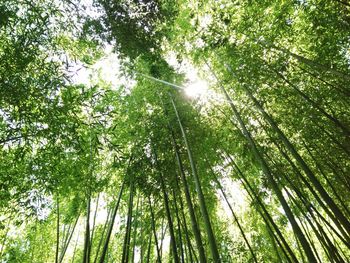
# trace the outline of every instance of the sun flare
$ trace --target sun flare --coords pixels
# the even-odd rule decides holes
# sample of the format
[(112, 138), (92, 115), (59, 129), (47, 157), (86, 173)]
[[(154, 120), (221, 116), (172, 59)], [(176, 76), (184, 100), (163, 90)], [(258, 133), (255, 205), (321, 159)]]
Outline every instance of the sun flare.
[(192, 98), (195, 98), (200, 97), (204, 95), (208, 92), (208, 86), (207, 82), (203, 81), (204, 80), (201, 80), (190, 83), (189, 85), (185, 87), (185, 91), (186, 95)]

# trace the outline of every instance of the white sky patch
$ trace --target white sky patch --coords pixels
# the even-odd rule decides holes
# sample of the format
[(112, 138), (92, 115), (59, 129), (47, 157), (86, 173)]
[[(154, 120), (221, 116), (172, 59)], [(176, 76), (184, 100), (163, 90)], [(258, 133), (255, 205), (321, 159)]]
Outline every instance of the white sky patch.
[[(224, 177), (226, 178), (220, 179), (220, 180), (226, 196), (235, 214), (238, 218), (242, 218), (249, 208), (249, 203), (246, 197), (246, 194), (242, 188), (241, 183), (237, 181), (235, 181), (230, 178)], [(219, 200), (219, 206), (217, 212), (217, 216), (223, 220), (227, 222), (228, 231), (234, 240), (241, 238), (241, 234), (230, 209), (220, 190), (219, 189), (215, 192)], [(244, 225), (244, 221), (240, 220), (240, 224)]]
[(212, 21), (213, 19), (211, 15), (212, 14), (203, 14), (205, 15), (195, 16), (191, 21), (191, 23), (194, 27), (197, 21), (198, 18), (199, 25), (201, 29), (204, 29), (208, 27)]
[[(221, 175), (219, 180), (226, 196), (231, 206), (234, 211), (236, 216), (240, 218), (249, 210), (249, 201), (240, 181), (231, 178), (232, 171), (232, 167), (224, 165), (229, 160), (225, 160), (223, 165), (219, 165), (213, 168), (217, 173)], [(240, 238), (240, 233), (236, 223), (233, 218), (233, 216), (228, 204), (224, 198), (220, 189), (216, 189), (216, 194), (219, 200), (219, 206), (217, 212), (217, 216), (228, 223), (228, 230), (231, 236), (235, 239)], [(241, 221), (241, 225), (245, 223)]]
[[(231, 205), (232, 206), (239, 206), (240, 208), (244, 208), (247, 204), (246, 196), (246, 192), (244, 191), (240, 181), (234, 180), (231, 177), (232, 171), (232, 167), (228, 166), (222, 165), (223, 166), (217, 165), (219, 166), (214, 167), (214, 171), (216, 171), (221, 174), (220, 179), (219, 179), (225, 193), (228, 198)], [(228, 207), (225, 201), (225, 207), (226, 205), (228, 211)], [(217, 190), (221, 193), (219, 189)], [(224, 164), (227, 161), (225, 160)]]
[(70, 68), (74, 73), (72, 77), (73, 83), (78, 84), (83, 84), (89, 86), (97, 84), (101, 81), (112, 86), (112, 88), (116, 88), (122, 85), (129, 89), (133, 87), (136, 83), (136, 82), (121, 74), (121, 70), (120, 61), (117, 54), (112, 52), (112, 46), (109, 45), (105, 47), (105, 53), (107, 54), (93, 65), (89, 67), (77, 63)]
[(200, 27), (204, 29), (205, 28), (206, 28), (211, 24), (212, 20), (212, 16), (210, 14), (206, 14), (204, 15), (199, 17), (199, 21)]
[(89, 75), (91, 74), (91, 69), (87, 68), (80, 64), (75, 64), (70, 67), (70, 70), (74, 72), (74, 74), (72, 77), (72, 79), (73, 83), (78, 84), (80, 84), (89, 85), (90, 81), (89, 79), (90, 79)]
[(229, 199), (231, 199), (231, 204), (241, 207), (243, 207), (246, 205), (245, 194), (242, 188), (240, 183), (229, 178), (224, 178), (221, 182), (223, 186), (225, 192)]
[(198, 48), (203, 48), (206, 44), (203, 40), (202, 38), (197, 38), (197, 40), (195, 42), (195, 46)]

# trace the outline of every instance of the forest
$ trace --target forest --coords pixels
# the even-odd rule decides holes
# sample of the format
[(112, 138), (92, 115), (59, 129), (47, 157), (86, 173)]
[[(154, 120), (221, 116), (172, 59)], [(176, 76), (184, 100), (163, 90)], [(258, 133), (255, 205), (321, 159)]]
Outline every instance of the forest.
[(0, 4), (0, 263), (118, 263), (205, 262), (240, 263), (350, 262), (350, 2), (346, 0), (103, 0), (2, 0)]

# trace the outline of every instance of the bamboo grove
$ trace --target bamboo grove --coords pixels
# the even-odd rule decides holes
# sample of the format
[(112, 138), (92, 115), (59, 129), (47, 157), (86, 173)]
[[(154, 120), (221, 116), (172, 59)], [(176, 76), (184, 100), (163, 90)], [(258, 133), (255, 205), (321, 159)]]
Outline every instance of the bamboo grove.
[[(216, 0), (197, 1), (177, 0), (134, 0), (48, 1), (6, 0), (0, 4), (0, 262), (145, 262), (350, 262), (350, 123), (349, 119), (350, 43), (350, 4), (345, 0), (288, 0), (284, 1)], [(189, 98), (185, 91), (189, 76), (194, 69), (209, 85), (208, 93)], [(111, 73), (113, 81), (108, 81), (95, 65), (105, 63), (107, 57), (114, 59), (119, 68)], [(80, 68), (89, 69), (88, 83), (76, 81)]]

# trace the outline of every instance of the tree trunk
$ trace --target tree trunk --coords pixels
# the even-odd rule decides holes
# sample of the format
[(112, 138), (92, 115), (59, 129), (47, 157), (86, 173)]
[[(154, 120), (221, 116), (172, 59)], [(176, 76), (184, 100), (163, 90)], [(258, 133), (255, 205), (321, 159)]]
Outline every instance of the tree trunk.
[[(278, 227), (273, 220), (271, 216), (267, 210), (264, 204), (261, 200), (260, 198), (255, 192), (253, 188), (242, 172), (234, 161), (230, 156), (230, 155), (226, 154), (234, 168), (237, 172), (239, 176), (242, 180), (242, 183), (247, 192), (250, 196), (253, 201), (256, 200), (263, 211), (261, 214), (263, 219), (265, 215), (266, 217), (266, 221), (270, 222), (271, 225), (277, 234), (284, 246), (287, 251), (292, 258), (294, 262), (298, 262), (298, 260), (287, 242)], [(276, 240), (278, 240), (277, 237)], [(258, 212), (260, 211), (259, 209)]]
[(343, 87), (338, 87), (326, 81), (320, 77), (316, 75), (302, 67), (297, 65), (297, 67), (311, 76), (316, 79), (320, 82), (321, 82), (327, 86), (328, 86), (342, 93), (344, 94), (342, 95), (348, 96), (346, 97), (350, 96), (350, 91)]
[(164, 224), (164, 218), (162, 218), (161, 227), (162, 225), (161, 234), (160, 250), (160, 256), (162, 259), (163, 255), (163, 243), (165, 236), (168, 226), (168, 224)]
[(149, 263), (150, 261), (151, 244), (152, 242), (152, 233), (150, 233), (150, 235), (148, 245), (147, 254), (146, 263)]
[(95, 210), (93, 219), (93, 223), (91, 233), (90, 244), (90, 248), (89, 249), (91, 254), (93, 244), (93, 240), (94, 236), (95, 226), (97, 214), (99, 204), (100, 192), (97, 197)]
[(157, 262), (159, 263), (163, 262), (161, 260), (160, 253), (158, 245), (158, 241), (156, 231), (155, 221), (152, 205), (151, 200), (149, 195), (148, 197), (149, 204), (151, 215), (151, 223), (154, 236), (155, 240), (156, 249), (157, 253)]
[(143, 198), (141, 195), (141, 204), (140, 213), (140, 217), (142, 221), (141, 220), (140, 231), (140, 238), (141, 242), (140, 249), (140, 263), (143, 263), (144, 253), (144, 230), (145, 232), (143, 225), (144, 218), (143, 215), (144, 217), (143, 210)]
[[(269, 123), (278, 136), (292, 155), (298, 162), (303, 170), (329, 207), (333, 212), (335, 216), (339, 219), (339, 221), (348, 232), (350, 232), (350, 223), (327, 192), (323, 187), (315, 175), (311, 170), (303, 159), (299, 154), (290, 141), (280, 129), (277, 124), (269, 114), (265, 111), (261, 105), (255, 98), (251, 93), (249, 89), (243, 85), (243, 87), (248, 95), (254, 103), (257, 108), (262, 114)], [(244, 126), (245, 126), (242, 121), (237, 110), (233, 109), (237, 118), (239, 117), (241, 123), (242, 129), (249, 133)], [(262, 165), (267, 167), (263, 168), (268, 172), (268, 168), (266, 164)], [(252, 139), (248, 139), (250, 141), (250, 144), (255, 144)], [(253, 148), (254, 152), (258, 151), (255, 145)], [(231, 107), (235, 107), (232, 101), (230, 101)], [(309, 249), (306, 246), (305, 248), (311, 256)], [(225, 97), (227, 95), (228, 99), (230, 99), (228, 95), (225, 89)], [(248, 133), (246, 138), (251, 137)], [(263, 164), (265, 162), (262, 160)], [(299, 232), (297, 229), (296, 227), (297, 232)], [(224, 89), (222, 85), (222, 89)], [(261, 159), (261, 157), (258, 158)]]
[(214, 262), (221, 262), (215, 238), (212, 228), (209, 216), (205, 202), (205, 198), (203, 194), (200, 181), (198, 176), (196, 167), (193, 158), (191, 149), (187, 140), (187, 137), (180, 118), (177, 108), (171, 95), (170, 94), (170, 98), (177, 118), (181, 131), (183, 138), (187, 151), (193, 176), (195, 183), (197, 193), (200, 206), (201, 213), (203, 217), (204, 223), (208, 237), (208, 239), (212, 256)]
[[(344, 136), (346, 136), (346, 137), (350, 135), (349, 129), (340, 121), (336, 118), (331, 115), (327, 112), (317, 103), (311, 99), (308, 95), (303, 92), (297, 87), (282, 75), (282, 74), (275, 70), (273, 70), (277, 75), (291, 87), (302, 97), (308, 102), (316, 109), (331, 121), (335, 124), (336, 127), (340, 128), (343, 132)], [(247, 94), (250, 96), (252, 96), (252, 94)]]
[(62, 262), (65, 255), (66, 251), (68, 247), (74, 232), (78, 221), (80, 216), (80, 214), (76, 219), (74, 223), (72, 231), (70, 232), (68, 238), (65, 243), (63, 248), (63, 252), (62, 250), (60, 257), (59, 262)]
[(59, 250), (60, 234), (59, 236), (60, 228), (60, 215), (59, 204), (59, 200), (58, 196), (56, 202), (57, 216), (56, 233), (56, 247), (55, 258), (55, 262), (58, 263), (59, 257)]
[(83, 262), (85, 263), (89, 263), (90, 261), (90, 251), (89, 253), (90, 243), (90, 205), (91, 201), (90, 199), (91, 197), (89, 192), (87, 202), (87, 214), (86, 218), (85, 235), (84, 247), (83, 256)]
[[(179, 199), (181, 215), (183, 222), (183, 227), (185, 234), (186, 239), (188, 247), (188, 253), (190, 260), (190, 262), (193, 262), (191, 247), (191, 241), (188, 232), (187, 223), (186, 218), (184, 212), (184, 206), (182, 198), (181, 191), (179, 185), (177, 176), (175, 177), (176, 181), (176, 188), (179, 193)], [(181, 224), (181, 219), (180, 222), (179, 220), (180, 224)], [(176, 199), (174, 199), (175, 201), (176, 203)]]
[(99, 261), (100, 263), (104, 263), (111, 235), (113, 229), (114, 223), (117, 213), (121, 198), (125, 183), (125, 179), (124, 179), (120, 189), (118, 197), (117, 202), (113, 211), (109, 227), (106, 235), (106, 239), (104, 244), (101, 256)]
[(74, 263), (75, 255), (76, 255), (76, 251), (78, 243), (80, 233), (78, 230), (78, 233), (74, 248), (73, 252), (73, 256), (71, 262), (72, 263)]
[(303, 141), (303, 144), (305, 148), (309, 154), (319, 171), (320, 173), (327, 183), (332, 190), (335, 196), (338, 200), (340, 204), (343, 208), (345, 212), (346, 212), (349, 217), (350, 213), (346, 205), (342, 199), (339, 195), (333, 184), (329, 179), (325, 173), (323, 169), (311, 151), (311, 150), (307, 145), (305, 141)]
[(134, 262), (135, 254), (136, 244), (137, 230), (139, 218), (138, 219), (139, 215), (138, 217), (139, 209), (139, 196), (138, 196), (137, 200), (136, 213), (135, 211), (134, 223), (133, 240), (133, 246), (131, 262), (133, 263)]
[(107, 216), (103, 229), (101, 235), (98, 246), (97, 247), (95, 256), (94, 261), (94, 263), (96, 263), (98, 259), (100, 249), (105, 235), (105, 233), (109, 223), (110, 223), (112, 213), (111, 209), (108, 209)]
[(256, 41), (264, 46), (271, 48), (279, 51), (290, 56), (291, 57), (295, 58), (297, 61), (309, 66), (312, 68), (322, 71), (330, 73), (340, 78), (340, 79), (349, 81), (350, 77), (346, 74), (342, 72), (336, 70), (324, 65), (312, 60), (302, 56), (294, 53), (284, 48), (279, 47), (273, 44), (266, 41), (258, 41), (260, 40)]
[(124, 263), (128, 263), (129, 261), (130, 240), (131, 234), (131, 227), (133, 215), (133, 207), (134, 187), (134, 183), (132, 178), (130, 184), (130, 191), (128, 205), (127, 224), (126, 228), (125, 233), (124, 241), (122, 258), (121, 262)]
[(290, 164), (294, 171), (298, 176), (298, 178), (302, 180), (314, 197), (327, 214), (337, 226), (344, 236), (344, 237), (348, 242), (346, 241), (344, 242), (348, 243), (349, 241), (349, 237), (348, 235), (342, 227), (335, 216), (334, 215), (329, 209), (327, 205), (323, 202), (315, 191), (311, 186), (309, 183), (299, 171), (292, 161), (284, 151), (280, 148), (276, 142), (273, 143), (277, 146), (277, 147), (282, 155), (288, 162)]
[(159, 172), (160, 180), (163, 196), (165, 207), (167, 218), (169, 229), (171, 240), (171, 245), (172, 251), (174, 258), (175, 263), (179, 263), (179, 256), (177, 252), (177, 249), (175, 236), (173, 222), (171, 215), (171, 213), (169, 203), (169, 199), (167, 191), (164, 180), (162, 171), (160, 170), (160, 166), (158, 162), (158, 158), (156, 153), (154, 150), (154, 156), (156, 165)]
[(199, 226), (197, 222), (191, 198), (189, 189), (182, 162), (178, 147), (176, 143), (175, 138), (173, 131), (169, 127), (174, 148), (177, 162), (179, 168), (181, 181), (184, 189), (185, 197), (190, 216), (192, 230), (194, 234), (199, 255), (200, 261), (203, 263), (207, 262), (206, 259), (204, 248), (201, 237)]
[(178, 211), (178, 208), (176, 200), (176, 196), (179, 196), (175, 194), (175, 190), (173, 188), (173, 197), (175, 209), (175, 213), (176, 217), (178, 234), (179, 246), (181, 257), (181, 262), (184, 263), (185, 261), (184, 253), (183, 242), (181, 230), (180, 219)]
[(248, 248), (253, 257), (253, 261), (257, 263), (258, 262), (255, 254), (250, 244), (238, 219), (228, 199), (220, 182), (212, 168), (211, 166), (210, 168), (211, 172), (213, 176), (214, 180), (221, 192), (233, 216), (234, 220), (235, 221)]
[[(211, 70), (214, 76), (218, 81), (220, 83), (220, 87), (230, 105), (233, 112), (240, 125), (241, 130), (248, 141), (256, 158), (259, 160), (261, 167), (278, 199), (281, 204), (290, 223), (306, 254), (310, 262), (316, 262), (316, 259), (312, 251), (295, 218), (290, 208), (272, 174), (265, 160), (259, 151), (250, 133), (247, 129), (236, 107), (230, 97), (221, 83), (214, 72)], [(207, 64), (210, 69), (212, 68)]]

